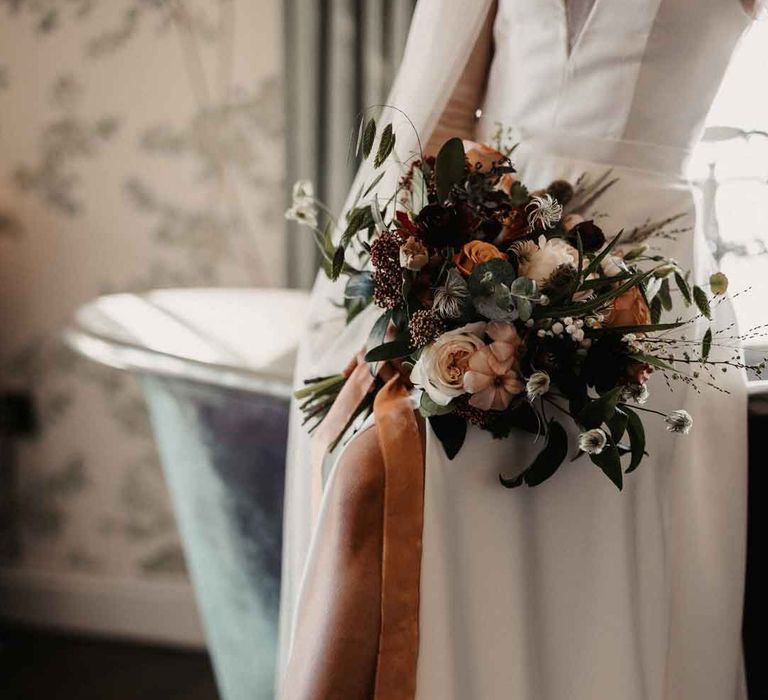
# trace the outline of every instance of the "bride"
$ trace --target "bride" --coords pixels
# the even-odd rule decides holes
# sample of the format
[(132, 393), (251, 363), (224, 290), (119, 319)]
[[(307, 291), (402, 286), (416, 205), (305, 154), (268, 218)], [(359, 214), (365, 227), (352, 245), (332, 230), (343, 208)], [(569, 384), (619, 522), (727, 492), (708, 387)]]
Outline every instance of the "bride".
[[(471, 427), (460, 455), (450, 462), (428, 426), (421, 425), (425, 457), (422, 549), (415, 616), (396, 631), (388, 682), (381, 682), (382, 517), (383, 462), (374, 430), (360, 430), (352, 441), (324, 458), (324, 470), (312, 468), (311, 447), (294, 410), (287, 481), (281, 624), (282, 698), (389, 698), (460, 700), (515, 698), (537, 700), (725, 700), (745, 697), (740, 639), (745, 547), (746, 485), (746, 396), (743, 375), (723, 375), (725, 393), (666, 387), (659, 376), (651, 386), (659, 409), (685, 408), (696, 418), (696, 432), (681, 441), (654, 424), (648, 443), (650, 454), (621, 494), (587, 462), (567, 463), (550, 481), (535, 489), (503, 490), (496, 476), (515, 460), (525, 466), (538, 449), (524, 433), (500, 442)], [(675, 224), (677, 235), (648, 241), (705, 280), (713, 264), (695, 214), (696, 203), (683, 172), (735, 46), (757, 9), (750, 0), (443, 0), (421, 0), (416, 10), (403, 63), (388, 103), (406, 113), (433, 153), (449, 135), (489, 142), (501, 124), (518, 146), (512, 160), (522, 179), (534, 187), (611, 172), (618, 180), (599, 203), (606, 231), (685, 213)], [(335, 304), (343, 290), (320, 278), (314, 290), (308, 335), (300, 351), (297, 379), (341, 370), (365, 342), (375, 315), (363, 313), (347, 328)], [(418, 147), (411, 127), (394, 121), (402, 160)], [(718, 307), (718, 325), (733, 323), (729, 301)]]

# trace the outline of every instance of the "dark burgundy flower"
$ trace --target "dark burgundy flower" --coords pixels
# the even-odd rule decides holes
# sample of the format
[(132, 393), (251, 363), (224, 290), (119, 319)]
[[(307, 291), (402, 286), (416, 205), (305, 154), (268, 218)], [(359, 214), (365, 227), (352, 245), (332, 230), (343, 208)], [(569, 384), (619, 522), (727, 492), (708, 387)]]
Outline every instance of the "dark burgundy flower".
[(595, 224), (593, 220), (588, 220), (577, 224), (568, 231), (568, 237), (575, 243), (578, 234), (581, 238), (583, 249), (588, 252), (593, 252), (598, 250), (604, 245), (606, 240), (602, 229)]
[(444, 206), (440, 204), (429, 204), (423, 208), (416, 218), (416, 223), (419, 236), (425, 244), (432, 248), (459, 247), (469, 239), (469, 230), (467, 216), (462, 208), (455, 206)]
[(598, 392), (605, 392), (624, 382), (627, 372), (627, 366), (629, 361), (626, 344), (621, 338), (613, 334), (607, 334), (592, 344), (585, 359), (583, 367), (583, 377), (587, 384), (594, 387)]

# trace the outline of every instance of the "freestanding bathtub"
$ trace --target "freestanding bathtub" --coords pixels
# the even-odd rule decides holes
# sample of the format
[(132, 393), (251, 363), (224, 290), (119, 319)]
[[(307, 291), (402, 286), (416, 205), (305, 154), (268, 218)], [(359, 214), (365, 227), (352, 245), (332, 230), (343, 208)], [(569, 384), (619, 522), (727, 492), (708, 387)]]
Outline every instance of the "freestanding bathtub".
[(307, 304), (306, 293), (286, 290), (203, 290), (163, 290), (140, 295), (125, 294), (105, 296), (81, 308), (66, 333), (68, 343), (82, 354), (98, 362), (137, 374), (143, 388), (171, 496), (222, 700), (266, 700), (273, 697), (280, 580), (284, 471), (291, 370)]

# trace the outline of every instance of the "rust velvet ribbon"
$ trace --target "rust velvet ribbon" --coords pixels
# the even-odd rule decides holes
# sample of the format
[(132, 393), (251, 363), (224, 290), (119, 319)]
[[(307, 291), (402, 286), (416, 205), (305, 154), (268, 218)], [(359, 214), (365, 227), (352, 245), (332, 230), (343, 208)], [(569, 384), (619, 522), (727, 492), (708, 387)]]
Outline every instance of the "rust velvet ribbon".
[[(283, 700), (371, 700), (408, 700), (415, 696), (419, 633), (419, 599), (424, 497), (424, 452), (422, 433), (411, 402), (407, 380), (392, 365), (383, 365), (378, 376), (386, 382), (374, 398), (375, 441), (359, 440), (372, 448), (348, 449), (341, 458), (330, 486), (320, 524), (325, 530), (318, 539), (317, 550), (306, 571), (282, 693)], [(354, 411), (374, 385), (368, 365), (359, 357), (348, 369), (348, 381), (313, 439), (312, 470), (321, 471), (324, 450), (343, 431)], [(323, 477), (314, 475), (320, 485)]]

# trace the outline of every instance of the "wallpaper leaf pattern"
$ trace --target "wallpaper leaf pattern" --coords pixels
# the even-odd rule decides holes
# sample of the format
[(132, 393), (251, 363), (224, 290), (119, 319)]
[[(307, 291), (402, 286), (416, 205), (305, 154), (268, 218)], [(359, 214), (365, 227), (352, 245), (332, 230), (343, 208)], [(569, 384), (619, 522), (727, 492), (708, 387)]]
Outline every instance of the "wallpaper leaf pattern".
[(0, 385), (32, 390), (40, 420), (39, 434), (19, 447), (18, 477), (14, 486), (19, 513), (17, 565), (133, 577), (182, 575), (185, 567), (142, 397), (133, 378), (74, 356), (60, 341), (62, 329), (78, 305), (107, 292), (139, 292), (159, 287), (277, 284), (282, 282), (283, 121), (277, 0), (0, 0), (0, 338)]

